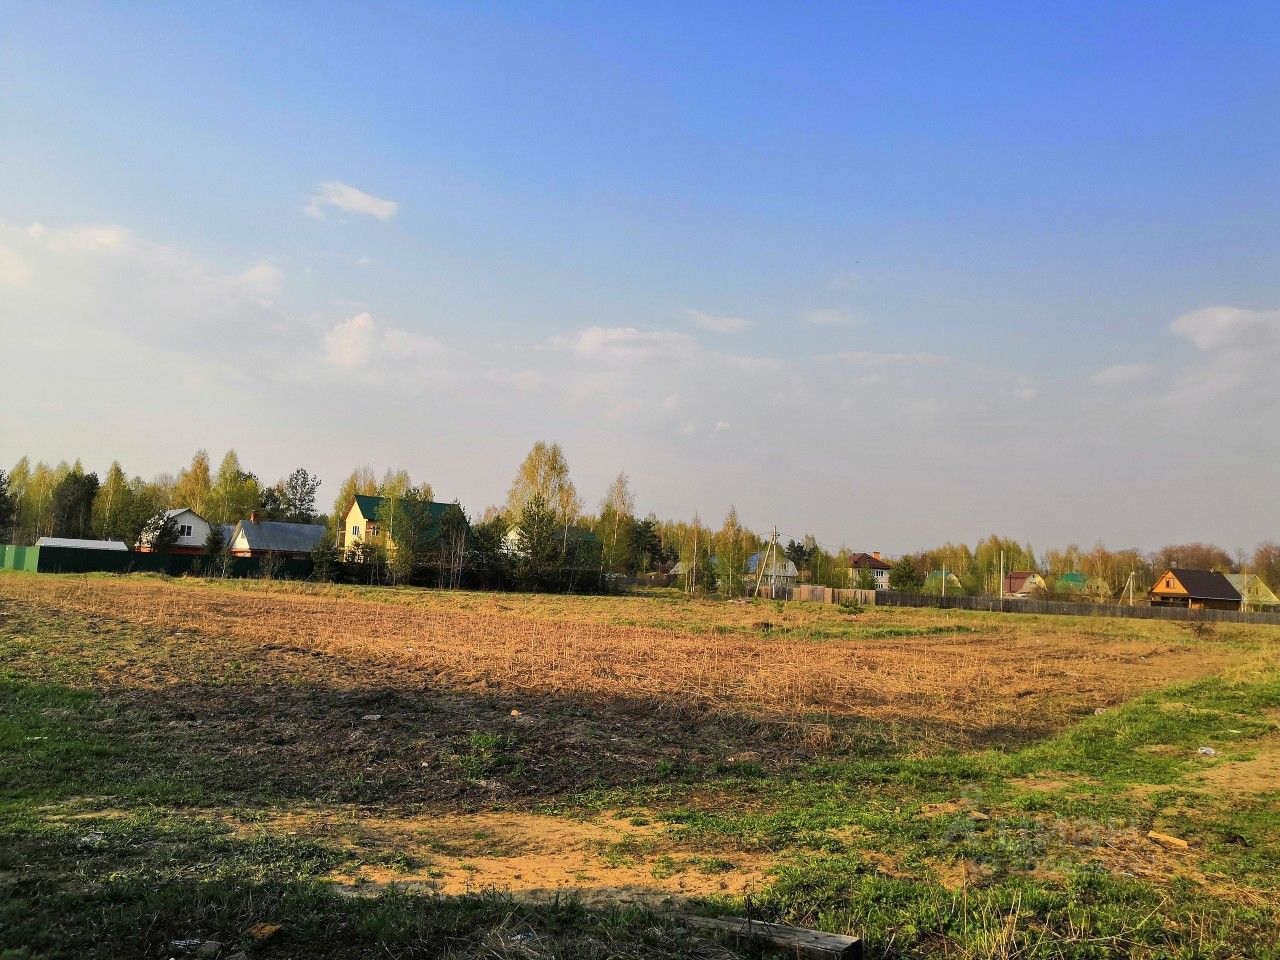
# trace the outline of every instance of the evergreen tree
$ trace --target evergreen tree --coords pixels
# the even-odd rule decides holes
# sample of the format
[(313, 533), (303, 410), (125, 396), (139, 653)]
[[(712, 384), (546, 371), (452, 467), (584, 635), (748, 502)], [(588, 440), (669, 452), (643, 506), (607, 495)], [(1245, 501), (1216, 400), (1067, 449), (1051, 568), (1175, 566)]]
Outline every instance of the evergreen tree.
[(634, 567), (631, 572), (647, 572), (659, 566), (664, 560), (662, 545), (657, 518), (652, 514), (632, 526), (630, 532), (629, 557)]
[(923, 578), (911, 558), (903, 556), (891, 569), (889, 575), (890, 588), (896, 591), (911, 593), (918, 593), (923, 585)]
[(53, 536), (79, 539), (92, 537), (92, 508), (99, 484), (97, 474), (84, 474), (78, 464), (76, 468), (67, 473), (54, 487), (51, 496), (52, 528)]
[(316, 497), (321, 481), (309, 473), (306, 469), (299, 467), (278, 484), (279, 495), (287, 518), (292, 522), (312, 523), (317, 519), (316, 506)]
[(561, 580), (561, 563), (564, 553), (557, 515), (540, 495), (535, 495), (524, 503), (519, 515), (518, 534), (518, 561), (516, 565), (517, 583), (524, 589), (538, 591), (551, 591), (559, 588)]
[(15, 500), (10, 489), (10, 480), (4, 471), (0, 469), (0, 542), (7, 541), (16, 522), (17, 509)]

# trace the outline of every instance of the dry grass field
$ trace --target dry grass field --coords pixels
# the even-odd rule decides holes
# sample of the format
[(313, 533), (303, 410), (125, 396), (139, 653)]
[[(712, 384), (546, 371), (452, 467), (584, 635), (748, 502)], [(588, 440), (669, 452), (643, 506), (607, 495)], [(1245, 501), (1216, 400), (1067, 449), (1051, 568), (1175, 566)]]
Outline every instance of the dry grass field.
[[(256, 956), (725, 956), (730, 947), (685, 931), (668, 911), (760, 911), (772, 918), (866, 935), (872, 957), (1244, 956), (1248, 944), (1278, 937), (1280, 628), (1223, 625), (1200, 634), (1174, 623), (703, 600), (667, 593), (611, 598), (574, 598), (140, 577), (0, 575), (0, 902), (0, 956), (172, 956), (185, 950)], [(248, 933), (256, 922), (280, 926), (269, 938)], [(1149, 840), (1153, 828), (1180, 843)]]

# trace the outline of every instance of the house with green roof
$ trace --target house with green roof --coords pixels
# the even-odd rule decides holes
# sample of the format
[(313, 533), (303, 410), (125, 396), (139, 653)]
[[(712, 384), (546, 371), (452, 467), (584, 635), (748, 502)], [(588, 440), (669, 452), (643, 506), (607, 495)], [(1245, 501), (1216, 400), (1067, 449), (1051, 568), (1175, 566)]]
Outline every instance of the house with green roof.
[(922, 594), (934, 596), (960, 596), (964, 594), (963, 584), (953, 572), (949, 571), (945, 573), (941, 570), (933, 570), (926, 577), (920, 590)]
[(1242, 609), (1254, 611), (1272, 612), (1280, 609), (1280, 599), (1258, 575), (1249, 573), (1225, 574), (1226, 578), (1241, 595), (1243, 602)]
[(1060, 595), (1083, 596), (1098, 598), (1110, 597), (1112, 590), (1105, 580), (1099, 577), (1088, 577), (1082, 572), (1070, 572), (1059, 575), (1055, 580), (1053, 586), (1053, 592)]
[[(389, 498), (372, 495), (356, 495), (339, 526), (337, 533), (337, 546), (340, 551), (350, 554), (364, 547), (378, 547), (390, 553), (394, 553), (396, 536), (394, 528), (397, 514), (391, 510)], [(459, 509), (454, 504), (406, 498), (398, 501), (400, 507), (418, 535), (428, 543), (440, 537), (444, 518), (450, 510)]]

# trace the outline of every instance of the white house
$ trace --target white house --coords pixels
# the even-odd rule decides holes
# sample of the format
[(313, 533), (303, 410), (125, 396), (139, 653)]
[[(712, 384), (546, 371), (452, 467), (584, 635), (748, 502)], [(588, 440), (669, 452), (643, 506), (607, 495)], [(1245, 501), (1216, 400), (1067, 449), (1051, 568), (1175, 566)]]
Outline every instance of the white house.
[(852, 555), (849, 559), (848, 575), (851, 583), (855, 584), (861, 571), (869, 569), (874, 579), (874, 590), (889, 590), (889, 574), (892, 566), (882, 559), (880, 552), (876, 551), (871, 553), (859, 553)]
[[(210, 531), (210, 523), (190, 508), (179, 508), (165, 511), (165, 517), (172, 520), (180, 535), (169, 552), (177, 554), (202, 554)], [(150, 550), (149, 544), (143, 543), (139, 547), (146, 552)]]

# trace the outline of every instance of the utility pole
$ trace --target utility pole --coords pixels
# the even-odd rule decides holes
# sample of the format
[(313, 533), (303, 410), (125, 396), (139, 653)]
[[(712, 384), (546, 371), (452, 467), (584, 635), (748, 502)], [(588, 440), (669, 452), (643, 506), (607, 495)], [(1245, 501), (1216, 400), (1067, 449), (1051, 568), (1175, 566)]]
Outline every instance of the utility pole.
[[(778, 537), (778, 530), (775, 524), (772, 530), (770, 542), (766, 550), (762, 553), (760, 561), (758, 562), (757, 579), (753, 595), (754, 597), (758, 597), (760, 587), (764, 573), (765, 566), (774, 552)], [(773, 594), (772, 585), (771, 587), (771, 597)]]
[(947, 570), (945, 562), (942, 565), (942, 596), (945, 600), (946, 595), (947, 577)]
[(1003, 548), (1000, 552), (999, 597), (1001, 604), (1001, 609), (1003, 609), (1002, 604), (1004, 592), (1004, 565), (1005, 561), (1004, 554)]

